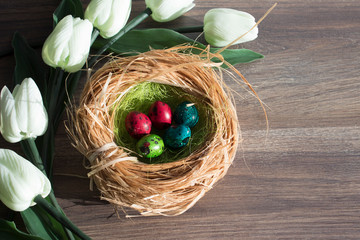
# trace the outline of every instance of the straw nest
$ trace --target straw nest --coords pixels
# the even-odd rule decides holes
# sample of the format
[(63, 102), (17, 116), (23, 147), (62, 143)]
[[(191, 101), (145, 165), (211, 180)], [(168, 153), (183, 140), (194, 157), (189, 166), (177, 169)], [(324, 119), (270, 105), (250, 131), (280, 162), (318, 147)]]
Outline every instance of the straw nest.
[[(68, 109), (69, 117), (67, 129), (74, 146), (79, 151), (89, 160), (89, 171), (88, 175), (101, 192), (101, 198), (119, 207), (130, 207), (136, 209), (144, 216), (159, 215), (173, 216), (183, 213), (197, 202), (220, 179), (225, 175), (234, 158), (239, 141), (239, 129), (236, 111), (232, 101), (230, 90), (223, 81), (220, 64), (209, 60), (214, 56), (207, 52), (202, 55), (188, 53), (189, 47), (178, 47), (165, 50), (153, 50), (134, 56), (119, 58), (114, 58), (94, 73), (86, 84), (77, 107), (72, 106)], [(116, 144), (114, 132), (114, 107), (132, 87), (147, 81), (161, 83), (179, 87), (187, 93), (200, 97), (212, 110), (213, 114), (208, 120), (213, 121), (215, 131), (210, 132), (201, 147), (194, 151), (188, 156), (173, 162), (158, 164), (148, 164), (138, 161), (138, 155), (131, 150)]]

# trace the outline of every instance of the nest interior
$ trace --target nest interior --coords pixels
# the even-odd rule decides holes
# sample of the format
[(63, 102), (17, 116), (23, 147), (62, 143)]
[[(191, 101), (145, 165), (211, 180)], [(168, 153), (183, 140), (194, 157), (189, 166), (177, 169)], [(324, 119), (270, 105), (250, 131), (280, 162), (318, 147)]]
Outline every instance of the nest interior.
[[(166, 148), (164, 152), (158, 157), (150, 159), (138, 156), (139, 160), (146, 163), (165, 163), (175, 161), (186, 157), (203, 145), (204, 142), (211, 140), (211, 137), (216, 130), (213, 117), (213, 112), (206, 99), (189, 94), (181, 88), (169, 85), (146, 81), (135, 86), (117, 102), (113, 110), (115, 115), (114, 118), (114, 132), (117, 145), (136, 151), (136, 144), (138, 139), (132, 138), (128, 133), (125, 126), (125, 119), (129, 112), (134, 111), (139, 111), (147, 114), (152, 103), (159, 100), (166, 103), (174, 110), (178, 104), (186, 100), (195, 104), (199, 114), (199, 121), (191, 130), (191, 137), (189, 143), (184, 147), (177, 149)], [(159, 130), (152, 128), (151, 132), (160, 136), (164, 136), (166, 130)]]
[[(114, 58), (94, 73), (90, 79), (85, 85), (79, 104), (68, 109), (69, 117), (67, 128), (74, 146), (89, 160), (90, 168), (88, 175), (95, 183), (101, 194), (101, 198), (120, 207), (130, 207), (137, 210), (144, 216), (159, 215), (171, 216), (181, 214), (191, 207), (220, 179), (225, 175), (235, 156), (239, 140), (239, 127), (236, 112), (229, 89), (223, 81), (219, 64), (210, 61), (209, 52), (205, 56), (192, 54), (182, 47), (163, 50), (154, 50), (134, 56), (119, 58)], [(179, 154), (176, 159), (168, 160), (175, 154), (165, 155), (161, 163), (151, 164), (143, 163), (127, 144), (121, 144), (121, 132), (116, 125), (119, 118), (119, 113), (124, 114), (131, 109), (128, 103), (124, 104), (123, 100), (126, 95), (138, 87), (147, 84), (159, 84), (178, 89), (177, 92), (194, 99), (203, 105), (205, 119), (198, 132), (202, 134), (200, 143), (190, 151), (186, 150)], [(204, 125), (210, 128), (205, 131), (201, 130)], [(125, 105), (125, 109), (118, 106)]]

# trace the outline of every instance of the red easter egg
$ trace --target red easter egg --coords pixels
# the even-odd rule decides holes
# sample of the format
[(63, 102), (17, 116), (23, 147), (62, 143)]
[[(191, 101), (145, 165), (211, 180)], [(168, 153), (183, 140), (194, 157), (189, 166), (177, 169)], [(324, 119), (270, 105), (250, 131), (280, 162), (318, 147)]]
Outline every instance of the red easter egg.
[(166, 128), (170, 126), (172, 121), (172, 114), (171, 109), (169, 105), (165, 103), (160, 101), (155, 101), (151, 106), (149, 110), (149, 114), (148, 114), (151, 120), (154, 127), (161, 130)]
[(127, 130), (130, 135), (131, 136), (138, 139), (145, 135), (150, 134), (152, 124), (148, 116), (143, 113), (136, 111), (134, 111), (129, 113), (126, 117), (125, 122), (125, 126)]

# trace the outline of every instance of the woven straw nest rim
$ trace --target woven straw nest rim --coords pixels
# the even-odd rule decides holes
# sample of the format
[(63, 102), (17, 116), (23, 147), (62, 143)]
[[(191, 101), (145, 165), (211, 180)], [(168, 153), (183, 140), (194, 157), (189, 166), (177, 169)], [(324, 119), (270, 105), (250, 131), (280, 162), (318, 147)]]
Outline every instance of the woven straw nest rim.
[[(236, 110), (234, 106), (231, 91), (224, 82), (222, 77), (221, 64), (212, 62), (211, 58), (216, 57), (221, 59), (221, 55), (212, 54), (206, 51), (201, 55), (190, 54), (192, 47), (181, 46), (164, 50), (153, 50), (134, 56), (118, 58), (114, 58), (94, 73), (91, 78), (86, 84), (77, 107), (73, 106), (68, 109), (69, 120), (67, 124), (67, 130), (75, 148), (83, 154), (90, 161), (90, 171), (88, 175), (96, 184), (101, 193), (101, 198), (120, 207), (130, 207), (137, 210), (144, 216), (159, 215), (171, 216), (181, 214), (191, 207), (220, 179), (225, 175), (235, 156), (240, 137), (240, 133)], [(145, 164), (139, 161), (136, 155), (130, 150), (118, 145), (114, 142), (114, 115), (113, 108), (132, 87), (147, 81), (180, 87), (188, 93), (201, 97), (204, 101), (213, 110), (213, 116), (208, 119), (216, 125), (216, 130), (208, 135), (202, 147), (193, 152), (189, 156), (174, 162), (159, 164)]]

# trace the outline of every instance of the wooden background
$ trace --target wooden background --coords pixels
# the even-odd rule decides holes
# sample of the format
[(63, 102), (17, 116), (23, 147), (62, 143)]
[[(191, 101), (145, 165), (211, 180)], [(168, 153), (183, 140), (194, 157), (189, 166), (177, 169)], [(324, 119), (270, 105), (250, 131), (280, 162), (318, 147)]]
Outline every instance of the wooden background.
[[(270, 128), (267, 135), (264, 115), (256, 99), (245, 90), (228, 80), (228, 84), (240, 93), (236, 100), (244, 141), (231, 168), (225, 178), (221, 181), (191, 209), (183, 215), (175, 217), (125, 218), (125, 213), (119, 212), (120, 220), (111, 205), (98, 199), (99, 192), (89, 190), (89, 180), (71, 175), (86, 176), (86, 170), (82, 167), (83, 157), (72, 148), (62, 126), (57, 134), (54, 185), (55, 194), (69, 218), (93, 239), (315, 239), (360, 239), (360, 233), (360, 19), (360, 0), (307, 0), (303, 1), (279, 0), (276, 8), (261, 25), (259, 36), (255, 41), (240, 45), (266, 55), (263, 60), (237, 67), (253, 85), (268, 109)], [(58, 4), (57, 0), (10, 1), (0, 0), (0, 86), (11, 83), (14, 66), (14, 59), (11, 52), (10, 40), (15, 30), (20, 31), (32, 45), (41, 49), (42, 43), (51, 30), (51, 14)], [(158, 24), (149, 19), (140, 27), (171, 27), (196, 25), (201, 24), (205, 12), (216, 7), (227, 7), (247, 11), (259, 19), (274, 2), (265, 0), (240, 1), (236, 0), (196, 0), (196, 7), (181, 18), (166, 24)], [(134, 0), (132, 17), (144, 9), (144, 0)], [(9, 144), (0, 138), (0, 147), (19, 150), (18, 146)], [(6, 215), (6, 208), (2, 205), (0, 213)], [(127, 213), (134, 214), (133, 210), (127, 209)]]

